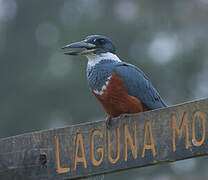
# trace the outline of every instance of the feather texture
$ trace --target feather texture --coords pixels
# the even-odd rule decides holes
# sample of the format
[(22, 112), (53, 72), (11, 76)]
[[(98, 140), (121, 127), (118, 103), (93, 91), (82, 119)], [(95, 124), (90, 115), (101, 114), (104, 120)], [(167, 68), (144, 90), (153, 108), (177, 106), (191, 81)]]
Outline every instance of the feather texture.
[(168, 106), (164, 103), (164, 102), (159, 94), (152, 84), (148, 79), (144, 73), (138, 68), (130, 64), (126, 63), (119, 63), (117, 64), (116, 64), (113, 70), (114, 71), (116, 72), (118, 76), (122, 78), (129, 94), (132, 96), (136, 97), (141, 100), (142, 103), (150, 109), (156, 109)]
[[(140, 107), (139, 103), (145, 107), (150, 110), (165, 107), (167, 106), (162, 99), (159, 94), (156, 90), (143, 72), (137, 67), (127, 63), (119, 61), (110, 60), (105, 60), (100, 60), (100, 62), (93, 66), (88, 66), (87, 70), (87, 74), (88, 82), (89, 86), (97, 97), (105, 107), (104, 107), (106, 111), (112, 111), (107, 108), (108, 104), (107, 101), (112, 98), (117, 99), (116, 94), (121, 94), (120, 90), (126, 93), (125, 97), (121, 98), (122, 104), (126, 98), (130, 101), (132, 100), (132, 104), (135, 104), (137, 98), (138, 101), (136, 106)], [(124, 88), (118, 88), (114, 85), (121, 86), (121, 82), (116, 83), (115, 78), (115, 74), (114, 77), (113, 84), (108, 82), (113, 73), (116, 74), (117, 80), (121, 78)], [(127, 107), (126, 107), (127, 114), (129, 111)], [(110, 95), (115, 96), (110, 98), (109, 97)], [(105, 95), (101, 98), (102, 93)], [(99, 92), (97, 96), (95, 92)], [(130, 105), (131, 103), (127, 103), (125, 104)], [(121, 112), (125, 112), (123, 109)], [(137, 112), (141, 112), (139, 109)], [(113, 114), (117, 114), (118, 111)], [(114, 88), (112, 91), (112, 86)], [(106, 92), (101, 92), (104, 90)], [(117, 100), (117, 105), (119, 103)], [(116, 103), (114, 103), (114, 107), (115, 105)], [(112, 105), (111, 103), (111, 107), (113, 107)], [(104, 88), (102, 87), (107, 86)]]

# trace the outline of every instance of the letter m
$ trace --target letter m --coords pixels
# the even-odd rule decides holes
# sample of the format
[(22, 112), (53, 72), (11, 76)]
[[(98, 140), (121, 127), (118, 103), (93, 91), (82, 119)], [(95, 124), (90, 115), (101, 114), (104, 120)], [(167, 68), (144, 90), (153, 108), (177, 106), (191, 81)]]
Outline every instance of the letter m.
[(176, 116), (174, 115), (176, 114), (172, 114), (171, 117), (171, 122), (172, 138), (172, 142), (173, 152), (177, 151), (176, 150), (175, 139), (176, 133), (177, 131), (177, 134), (180, 139), (182, 138), (183, 131), (185, 128), (185, 146), (187, 150), (189, 147), (189, 141), (188, 124), (188, 115), (186, 111), (183, 115), (182, 120), (179, 127), (179, 125), (178, 125)]

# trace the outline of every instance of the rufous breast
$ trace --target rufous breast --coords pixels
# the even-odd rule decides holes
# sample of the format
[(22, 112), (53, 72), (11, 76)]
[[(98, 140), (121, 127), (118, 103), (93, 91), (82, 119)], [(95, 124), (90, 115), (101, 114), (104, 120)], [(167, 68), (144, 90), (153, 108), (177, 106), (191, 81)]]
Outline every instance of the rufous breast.
[(114, 71), (112, 74), (107, 80), (105, 84), (102, 88), (101, 91), (93, 91), (93, 93), (103, 106), (105, 110), (110, 116), (115, 117), (116, 117), (122, 114), (132, 114), (147, 111), (148, 109), (147, 107), (143, 105), (141, 101), (139, 99), (128, 94), (127, 90), (123, 81)]

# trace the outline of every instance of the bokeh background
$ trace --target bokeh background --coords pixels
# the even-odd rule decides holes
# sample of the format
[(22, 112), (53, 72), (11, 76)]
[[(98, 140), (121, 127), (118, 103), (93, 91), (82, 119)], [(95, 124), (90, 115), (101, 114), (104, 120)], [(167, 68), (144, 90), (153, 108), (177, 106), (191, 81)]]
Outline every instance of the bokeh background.
[[(103, 119), (107, 115), (88, 89), (86, 78), (86, 57), (76, 57), (64, 56), (60, 48), (67, 43), (83, 39), (86, 35), (99, 34), (109, 36), (116, 45), (118, 56), (122, 59), (139, 67), (144, 71), (165, 100), (169, 105), (176, 104), (208, 96), (208, 0), (108, 0), (29, 0), (0, 0), (0, 123), (0, 137), (5, 137), (42, 129), (62, 127), (68, 125)], [(192, 180), (206, 179), (208, 175), (207, 158), (199, 158), (179, 162), (132, 170), (106, 175), (104, 179), (159, 180), (187, 179)]]

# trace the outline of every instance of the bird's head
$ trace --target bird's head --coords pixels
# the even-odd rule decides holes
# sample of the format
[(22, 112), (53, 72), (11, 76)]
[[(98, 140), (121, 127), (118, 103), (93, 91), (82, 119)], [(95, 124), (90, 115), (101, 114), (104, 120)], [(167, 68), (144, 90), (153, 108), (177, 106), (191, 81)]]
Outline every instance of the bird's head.
[(104, 36), (100, 35), (90, 35), (92, 36), (88, 36), (82, 41), (69, 44), (61, 48), (64, 49), (76, 49), (78, 50), (74, 50), (66, 52), (63, 54), (70, 55), (99, 55), (103, 53), (110, 53), (115, 54), (116, 50), (115, 47), (110, 39)]

